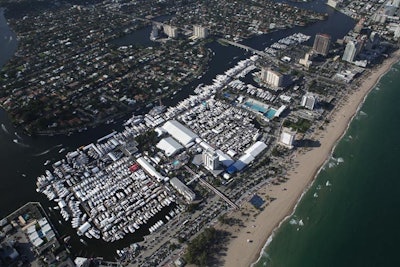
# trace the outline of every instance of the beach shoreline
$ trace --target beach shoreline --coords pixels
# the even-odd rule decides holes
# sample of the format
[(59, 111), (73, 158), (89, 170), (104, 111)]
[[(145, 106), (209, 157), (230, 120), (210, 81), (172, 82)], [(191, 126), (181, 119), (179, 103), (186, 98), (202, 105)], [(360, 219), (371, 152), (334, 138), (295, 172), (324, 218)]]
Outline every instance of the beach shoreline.
[[(255, 264), (263, 254), (264, 250), (272, 240), (276, 232), (285, 221), (294, 213), (299, 202), (312, 185), (319, 173), (331, 156), (336, 146), (345, 134), (353, 119), (357, 114), (371, 91), (383, 76), (391, 69), (393, 65), (400, 61), (400, 50), (397, 50), (381, 64), (373, 69), (369, 70), (371, 74), (367, 76), (365, 74), (356, 80), (361, 83), (353, 92), (346, 96), (342, 103), (335, 108), (329, 117), (329, 123), (325, 124), (323, 130), (316, 130), (313, 136), (314, 141), (319, 141), (321, 146), (309, 149), (299, 149), (292, 154), (290, 163), (293, 168), (289, 169), (285, 176), (289, 178), (285, 183), (277, 185), (269, 184), (256, 192), (264, 198), (267, 196), (274, 199), (260, 213), (255, 210), (249, 202), (243, 202), (241, 206), (240, 210), (232, 212), (229, 216), (244, 221), (244, 225), (241, 227), (218, 225), (217, 228), (228, 231), (235, 235), (228, 244), (226, 255), (222, 260), (225, 266), (251, 266)], [(248, 211), (254, 211), (255, 215), (253, 219), (242, 215)]]

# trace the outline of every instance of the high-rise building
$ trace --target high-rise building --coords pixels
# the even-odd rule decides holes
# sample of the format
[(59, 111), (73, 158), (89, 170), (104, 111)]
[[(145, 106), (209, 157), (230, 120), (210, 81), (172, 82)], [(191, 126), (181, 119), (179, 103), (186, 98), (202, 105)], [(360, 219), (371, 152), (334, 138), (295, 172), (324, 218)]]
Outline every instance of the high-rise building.
[(283, 79), (283, 75), (278, 72), (272, 70), (267, 68), (262, 68), (261, 73), (261, 80), (265, 82), (265, 83), (274, 87), (280, 87), (282, 84)]
[(367, 35), (361, 35), (361, 36), (359, 35), (356, 41), (356, 56), (363, 51), (364, 48), (368, 41), (368, 39)]
[(378, 11), (372, 15), (372, 17), (373, 21), (378, 23), (382, 24), (386, 22), (387, 16), (382, 10), (380, 10)]
[(338, 3), (337, 1), (333, 0), (328, 0), (327, 3), (327, 5), (331, 6), (332, 8), (336, 8), (336, 7)]
[(352, 62), (353, 62), (356, 55), (357, 49), (357, 42), (355, 41), (348, 41), (348, 42), (345, 49), (342, 59), (343, 61)]
[(295, 139), (296, 132), (292, 131), (292, 130), (287, 128), (283, 128), (282, 131), (279, 141), (279, 143), (287, 147), (292, 148), (293, 148), (293, 144)]
[(168, 25), (165, 25), (163, 26), (164, 32), (168, 37), (173, 38), (177, 38), (178, 36), (178, 29), (176, 27)]
[(154, 41), (155, 40), (159, 38), (159, 30), (157, 25), (155, 24), (153, 24), (152, 29), (150, 36), (150, 40)]
[(331, 37), (329, 35), (325, 34), (317, 34), (315, 37), (314, 43), (313, 46), (313, 50), (318, 54), (325, 56), (328, 54), (330, 46), (330, 41)]
[(353, 30), (356, 33), (360, 33), (364, 26), (365, 18), (361, 18), (355, 26)]
[(312, 62), (310, 59), (310, 54), (308, 53), (306, 53), (304, 58), (302, 58), (299, 60), (299, 64), (305, 66), (303, 67), (309, 68), (311, 66)]
[(201, 39), (207, 38), (208, 34), (208, 29), (205, 27), (200, 26), (198, 25), (194, 25), (193, 28), (193, 36), (197, 37), (198, 38), (203, 38)]
[(307, 94), (302, 97), (301, 106), (306, 107), (308, 109), (313, 110), (316, 100), (316, 99), (313, 95), (309, 94)]
[(210, 170), (216, 170), (218, 169), (220, 165), (219, 158), (218, 154), (214, 151), (212, 150), (208, 150), (204, 152), (203, 153), (203, 161), (205, 168), (209, 169)]

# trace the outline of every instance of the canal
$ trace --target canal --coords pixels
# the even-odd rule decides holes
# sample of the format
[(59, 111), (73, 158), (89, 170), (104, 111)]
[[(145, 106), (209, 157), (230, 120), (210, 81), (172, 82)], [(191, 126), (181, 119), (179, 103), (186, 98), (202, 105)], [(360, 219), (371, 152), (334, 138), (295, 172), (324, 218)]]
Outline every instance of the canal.
[[(130, 115), (112, 124), (106, 124), (67, 136), (32, 137), (24, 135), (20, 129), (14, 128), (4, 110), (0, 108), (0, 159), (1, 165), (0, 183), (0, 217), (4, 216), (29, 201), (39, 201), (46, 207), (56, 206), (54, 202), (50, 203), (44, 196), (36, 192), (36, 177), (44, 173), (49, 166), (43, 166), (47, 160), (54, 162), (62, 159), (67, 151), (74, 150), (82, 145), (90, 143), (114, 130), (121, 130), (123, 121), (128, 119)], [(312, 45), (313, 38), (316, 33), (327, 33), (331, 35), (333, 40), (343, 37), (355, 24), (354, 20), (339, 12), (325, 5), (323, 0), (317, 0), (310, 3), (295, 3), (299, 7), (312, 9), (329, 15), (327, 20), (318, 22), (306, 27), (295, 27), (262, 35), (243, 41), (245, 45), (261, 50), (280, 39), (297, 32), (313, 36), (307, 44)], [(172, 99), (164, 99), (162, 103), (168, 106), (173, 105), (193, 93), (193, 89), (200, 83), (210, 84), (217, 74), (223, 73), (227, 69), (233, 66), (240, 60), (249, 56), (244, 50), (229, 46), (223, 46), (216, 42), (208, 44), (208, 48), (212, 50), (214, 55), (205, 74), (199, 79), (194, 81), (181, 89)], [(74, 253), (85, 256), (102, 256), (107, 259), (113, 259), (115, 250), (123, 248), (133, 242), (141, 240), (147, 231), (135, 232), (135, 234), (120, 241), (111, 244), (96, 240), (88, 240), (88, 247), (82, 244), (69, 224), (59, 224), (60, 216), (51, 210), (50, 214), (57, 229), (62, 235), (71, 235), (71, 239)], [(8, 26), (2, 10), (0, 10), (0, 68), (16, 53), (18, 44), (16, 36)], [(152, 45), (148, 40), (150, 32), (150, 28), (144, 28), (134, 35), (134, 39), (143, 44)], [(59, 150), (66, 147), (66, 151), (60, 154)]]

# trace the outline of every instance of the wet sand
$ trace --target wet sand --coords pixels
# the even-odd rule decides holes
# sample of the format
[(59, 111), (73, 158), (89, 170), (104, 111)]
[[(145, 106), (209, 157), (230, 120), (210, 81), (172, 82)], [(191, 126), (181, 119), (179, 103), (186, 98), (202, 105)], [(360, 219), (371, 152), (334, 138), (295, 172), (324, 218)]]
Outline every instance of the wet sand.
[[(260, 253), (267, 241), (274, 233), (282, 222), (293, 213), (296, 205), (302, 196), (307, 190), (313, 181), (322, 165), (328, 160), (336, 144), (346, 131), (350, 122), (363, 102), (365, 98), (379, 80), (400, 58), (400, 52), (399, 50), (394, 53), (379, 66), (371, 70), (371, 74), (366, 76), (364, 75), (357, 81), (361, 84), (338, 105), (331, 115), (329, 124), (325, 125), (324, 130), (317, 130), (312, 138), (316, 141), (319, 141), (321, 145), (318, 147), (297, 150), (293, 154), (292, 160), (293, 168), (290, 169), (285, 177), (289, 178), (286, 182), (279, 185), (274, 185), (270, 184), (261, 188), (257, 193), (265, 199), (267, 195), (275, 200), (271, 202), (260, 212), (255, 211), (254, 207), (248, 202), (243, 203), (240, 210), (232, 213), (228, 216), (239, 219), (244, 223), (244, 227), (219, 225), (218, 224), (217, 228), (229, 230), (236, 238), (231, 238), (226, 255), (223, 260), (224, 266), (237, 267), (249, 266), (259, 258)], [(246, 215), (248, 212), (250, 216)]]

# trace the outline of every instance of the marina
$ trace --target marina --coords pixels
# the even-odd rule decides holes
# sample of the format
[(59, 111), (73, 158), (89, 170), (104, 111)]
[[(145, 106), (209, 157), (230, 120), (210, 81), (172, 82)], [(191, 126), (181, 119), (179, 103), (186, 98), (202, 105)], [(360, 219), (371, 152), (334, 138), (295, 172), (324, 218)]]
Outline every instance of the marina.
[[(227, 203), (218, 207), (212, 212), (225, 212), (238, 207), (236, 203), (205, 180), (209, 174), (216, 178), (220, 173), (227, 185), (232, 181), (231, 176), (248, 168), (260, 157), (271, 150), (275, 125), (273, 120), (281, 115), (293, 100), (300, 101), (301, 91), (289, 95), (281, 88), (271, 88), (259, 81), (257, 86), (248, 83), (248, 77), (260, 78), (263, 58), (258, 55), (250, 55), (216, 76), (209, 85), (201, 83), (194, 89), (194, 93), (173, 106), (166, 107), (160, 104), (144, 114), (134, 114), (122, 124), (124, 128), (119, 131), (113, 131), (93, 142), (66, 153), (64, 158), (51, 164), (52, 170), (48, 170), (37, 178), (37, 191), (44, 194), (51, 201), (55, 201), (63, 220), (69, 222), (80, 240), (100, 239), (106, 242), (116, 242), (139, 231), (145, 235), (156, 236), (165, 228), (176, 222), (174, 216), (180, 216), (185, 206), (199, 199), (192, 190), (199, 185), (214, 193)], [(176, 231), (176, 235), (190, 237), (210, 222), (211, 216), (198, 221), (197, 227), (183, 223)], [(216, 156), (216, 167), (207, 166), (205, 160), (198, 162), (206, 152)], [(186, 165), (191, 161), (196, 165), (204, 165), (207, 172), (201, 171), (194, 172)], [(190, 172), (186, 175), (179, 169), (183, 166)], [(293, 34), (304, 40), (310, 37), (305, 35)], [(180, 175), (179, 179), (174, 176), (177, 170)], [(122, 258), (127, 256), (119, 250)]]
[(105, 241), (112, 242), (121, 239), (128, 233), (133, 233), (164, 208), (170, 206), (175, 200), (175, 195), (170, 195), (160, 182), (148, 175), (136, 164), (130, 159), (130, 155), (124, 156), (124, 152), (130, 154), (127, 149), (119, 149), (122, 143), (129, 141), (122, 135), (113, 134), (109, 139), (102, 139), (100, 143), (87, 145), (80, 150), (67, 153), (66, 158), (53, 164), (54, 172), (46, 171), (45, 175), (40, 176), (37, 181), (38, 191), (44, 193), (49, 199), (57, 202), (61, 215), (65, 221), (70, 221), (73, 228), (77, 230), (78, 235), (97, 239), (101, 238)]
[[(17, 164), (19, 165), (18, 169), (27, 174), (26, 180), (16, 179), (13, 180), (26, 183), (27, 186), (22, 189), (19, 199), (23, 196), (29, 199), (39, 199), (48, 205), (46, 201), (42, 198), (42, 194), (34, 194), (32, 178), (44, 173), (43, 167), (43, 162), (49, 158), (52, 162), (57, 162), (60, 158), (57, 153), (58, 149), (50, 152), (45, 156), (39, 156), (37, 159), (31, 158), (30, 154), (36, 154), (47, 149), (51, 146), (62, 143), (68, 150), (72, 151), (82, 144), (88, 144), (101, 137), (102, 133), (109, 132), (114, 128), (119, 128), (119, 125), (116, 124), (108, 126), (105, 125), (94, 129), (89, 128), (87, 131), (80, 134), (73, 134), (68, 139), (64, 137), (41, 137), (33, 140), (32, 138), (22, 135), (26, 143), (32, 147), (28, 150), (23, 150), (19, 146), (15, 145), (7, 149), (14, 155), (16, 152), (24, 154), (20, 157), (25, 164)], [(215, 61), (212, 66), (211, 71), (204, 75), (199, 81), (206, 84), (210, 82), (210, 75), (223, 72), (222, 68), (225, 68), (226, 64), (225, 59), (232, 61), (233, 56), (236, 60), (240, 54), (239, 59), (243, 58), (242, 51), (228, 47), (219, 47), (213, 44), (212, 49), (216, 51), (217, 62), (223, 62), (219, 64)], [(74, 244), (75, 251), (77, 254), (80, 250), (87, 251), (93, 251), (90, 246), (96, 246), (96, 250), (103, 255), (109, 255), (106, 257), (112, 257), (109, 251), (102, 246), (87, 239), (89, 246), (87, 247), (80, 247), (80, 242)], [(175, 103), (181, 99), (185, 98), (193, 89), (187, 88), (184, 90), (178, 91), (175, 96), (173, 101), (162, 100), (168, 107), (171, 103)], [(258, 37), (254, 40), (259, 44), (271, 39), (271, 34), (266, 37), (262, 36)], [(40, 167), (28, 171), (24, 166), (28, 166), (28, 162)], [(13, 130), (7, 119), (3, 119), (5, 123), (10, 130)], [(73, 235), (69, 228), (63, 226), (63, 231), (66, 231)], [(280, 36), (280, 32), (272, 33), (272, 36)], [(6, 192), (9, 187), (8, 183), (4, 183)], [(127, 242), (123, 244), (119, 243), (118, 247), (126, 246)], [(13, 177), (11, 173), (7, 173), (7, 170), (5, 170), (8, 177)], [(282, 33), (284, 35), (292, 31), (291, 29)], [(71, 241), (73, 242), (78, 241), (72, 236)], [(140, 235), (140, 231), (136, 231), (134, 234)], [(5, 207), (6, 210), (14, 207)], [(251, 40), (247, 40), (244, 42), (252, 42)], [(139, 117), (139, 115), (135, 115), (135, 119)], [(54, 206), (51, 201), (49, 205)], [(50, 168), (50, 164), (45, 168)], [(7, 198), (14, 199), (11, 197), (7, 196)], [(13, 166), (13, 164), (8, 164), (9, 166)], [(237, 63), (234, 59), (233, 63)], [(4, 162), (8, 162), (6, 158)], [(57, 217), (55, 217), (55, 221), (57, 221)], [(170, 112), (177, 112), (177, 110), (173, 111)], [(190, 223), (185, 225), (187, 226), (191, 224)], [(110, 248), (115, 247), (110, 245)], [(192, 87), (196, 87), (197, 84)], [(130, 125), (129, 121), (127, 124)], [(82, 237), (85, 238), (84, 234)]]
[[(239, 171), (252, 162), (259, 153), (268, 146), (263, 142), (253, 142), (259, 138), (266, 139), (252, 122), (256, 116), (243, 107), (233, 105), (214, 99), (215, 94), (219, 93), (223, 88), (236, 88), (240, 90), (247, 86), (249, 94), (254, 95), (251, 85), (247, 85), (239, 80), (255, 70), (260, 56), (254, 55), (239, 62), (224, 73), (216, 76), (211, 85), (200, 84), (194, 89), (195, 94), (181, 101), (176, 105), (167, 108), (161, 105), (155, 107), (143, 115), (134, 115), (123, 124), (125, 128), (121, 132), (114, 131), (100, 138), (94, 143), (79, 147), (77, 150), (66, 153), (65, 158), (51, 164), (53, 171), (48, 170), (37, 178), (37, 191), (44, 194), (51, 201), (58, 203), (54, 209), (59, 211), (64, 220), (71, 223), (71, 227), (76, 230), (76, 235), (90, 239), (101, 239), (107, 242), (115, 242), (145, 226), (150, 234), (157, 232), (166, 223), (161, 218), (149, 226), (148, 223), (167, 207), (170, 211), (164, 218), (167, 223), (182, 210), (179, 206), (194, 200), (195, 196), (184, 184), (178, 185), (167, 176), (171, 171), (181, 165), (180, 161), (174, 159), (172, 163), (160, 163), (162, 155), (144, 155), (138, 148), (137, 137), (154, 130), (162, 135), (165, 130), (188, 149), (199, 152), (206, 151), (217, 147), (216, 152), (228, 178), (230, 174)], [(180, 125), (173, 126), (193, 137), (185, 141), (167, 126), (176, 119), (183, 122), (190, 130)], [(258, 97), (271, 102), (282, 99), (272, 95), (266, 90), (258, 89), (264, 91)], [(267, 120), (280, 115), (285, 106), (278, 111), (271, 108), (264, 111)], [(245, 104), (252, 103), (263, 104), (249, 98)], [(66, 148), (61, 148), (58, 152), (63, 153)], [(46, 160), (45, 166), (49, 165), (51, 160)], [(221, 121), (229, 122), (221, 125)], [(171, 190), (170, 183), (173, 188), (178, 191)], [(202, 182), (213, 188), (207, 182)], [(177, 209), (170, 209), (178, 205)]]
[(285, 50), (296, 45), (301, 44), (308, 41), (309, 40), (311, 36), (306, 35), (301, 33), (296, 33), (281, 39), (271, 45), (270, 46), (265, 48), (264, 51), (269, 54), (275, 56), (279, 49), (280, 50)]
[[(88, 238), (102, 239), (107, 242), (113, 242), (123, 238), (126, 234), (132, 234), (154, 217), (163, 209), (180, 203), (184, 204), (189, 199), (181, 198), (169, 188), (169, 177), (162, 175), (153, 168), (160, 162), (153, 157), (143, 155), (139, 152), (135, 138), (155, 128), (169, 120), (176, 118), (188, 123), (195, 131), (200, 132), (188, 119), (199, 108), (204, 108), (203, 102), (208, 100), (208, 108), (213, 104), (212, 95), (226, 85), (235, 75), (241, 75), (245, 69), (249, 71), (255, 67), (247, 68), (257, 60), (257, 56), (241, 61), (234, 67), (227, 71), (229, 75), (218, 75), (212, 85), (199, 87), (195, 90), (197, 94), (182, 101), (174, 107), (155, 106), (149, 113), (143, 115), (135, 115), (124, 123), (125, 129), (119, 133), (115, 131), (98, 139), (96, 143), (92, 143), (67, 153), (65, 158), (52, 164), (53, 171), (46, 170), (45, 174), (37, 177), (37, 191), (44, 194), (51, 201), (55, 201), (63, 219), (71, 223), (72, 228), (76, 229), (78, 236), (84, 236)], [(226, 151), (229, 146), (237, 151), (232, 153), (243, 152), (248, 146), (251, 140), (244, 142), (237, 136), (235, 145), (229, 144), (221, 148)], [(148, 232), (153, 233), (165, 224), (163, 220), (159, 220), (154, 224), (148, 227)], [(214, 116), (218, 116), (222, 119), (220, 112), (226, 108), (218, 101), (213, 109)], [(219, 132), (231, 131), (231, 135), (224, 137), (229, 139), (240, 132), (240, 124), (237, 124), (237, 132), (232, 132), (232, 126)], [(220, 154), (224, 159), (226, 168), (234, 162), (221, 150)], [(181, 209), (176, 209), (171, 211), (165, 217), (166, 221), (172, 219)], [(240, 114), (245, 115), (242, 111), (236, 109), (236, 120), (243, 122)], [(200, 140), (196, 141), (198, 147), (209, 148), (208, 144)], [(246, 136), (246, 130), (256, 134), (255, 129), (245, 126), (242, 136)], [(214, 141), (207, 139), (219, 146), (227, 140)], [(164, 173), (168, 173), (168, 168), (164, 165), (159, 166), (165, 169)], [(228, 108), (228, 112), (225, 116), (233, 113)], [(48, 159), (44, 165), (50, 164)]]

